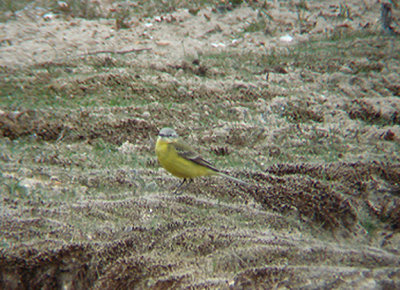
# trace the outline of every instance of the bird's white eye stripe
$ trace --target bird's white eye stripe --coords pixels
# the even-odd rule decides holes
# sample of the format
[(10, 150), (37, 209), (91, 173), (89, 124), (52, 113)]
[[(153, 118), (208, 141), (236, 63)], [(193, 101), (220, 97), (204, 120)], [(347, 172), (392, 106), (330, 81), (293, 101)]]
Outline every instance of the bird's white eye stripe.
[(159, 135), (161, 137), (170, 138), (174, 138), (178, 137), (177, 133), (172, 129), (168, 128), (164, 128), (160, 130)]

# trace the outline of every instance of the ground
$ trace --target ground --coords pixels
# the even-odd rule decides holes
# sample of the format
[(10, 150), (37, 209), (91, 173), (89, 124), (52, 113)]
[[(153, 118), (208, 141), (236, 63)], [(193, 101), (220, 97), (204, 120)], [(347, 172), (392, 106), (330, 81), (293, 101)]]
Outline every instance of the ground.
[[(11, 1), (8, 8), (1, 7), (0, 40), (0, 193), (0, 289), (47, 288), (82, 289), (165, 288), (274, 288), (397, 289), (400, 284), (400, 37), (383, 31), (380, 20), (381, 4), (375, 1), (231, 1), (177, 1), (97, 2), (71, 1), (50, 4), (27, 1), (21, 8)], [(220, 170), (249, 183), (239, 184), (220, 177), (198, 178), (178, 195), (172, 193), (180, 181), (160, 168), (153, 150), (159, 129), (171, 126)], [(393, 16), (396, 20), (400, 6), (393, 1)]]

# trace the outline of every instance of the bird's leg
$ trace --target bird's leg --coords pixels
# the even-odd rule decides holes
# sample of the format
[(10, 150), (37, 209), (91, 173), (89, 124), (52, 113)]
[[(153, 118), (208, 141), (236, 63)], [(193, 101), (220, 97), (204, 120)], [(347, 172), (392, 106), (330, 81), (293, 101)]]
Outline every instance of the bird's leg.
[(178, 186), (173, 193), (174, 194), (180, 195), (181, 194), (179, 190), (178, 192), (179, 189), (183, 190), (185, 188), (191, 183), (192, 179), (189, 179), (189, 182), (182, 188), (181, 189), (182, 185), (188, 180), (185, 178), (183, 180)]
[(175, 194), (179, 195), (180, 193), (178, 191), (182, 185), (186, 182), (186, 178), (183, 179), (183, 180), (177, 187), (174, 191), (173, 194)]

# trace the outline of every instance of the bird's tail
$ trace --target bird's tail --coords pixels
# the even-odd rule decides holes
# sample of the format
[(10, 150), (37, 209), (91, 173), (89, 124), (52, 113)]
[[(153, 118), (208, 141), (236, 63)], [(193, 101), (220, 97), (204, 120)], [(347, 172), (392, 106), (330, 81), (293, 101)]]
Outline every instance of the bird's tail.
[(250, 184), (246, 182), (239, 179), (226, 174), (221, 172), (216, 172), (217, 175), (227, 178), (239, 183), (244, 184)]

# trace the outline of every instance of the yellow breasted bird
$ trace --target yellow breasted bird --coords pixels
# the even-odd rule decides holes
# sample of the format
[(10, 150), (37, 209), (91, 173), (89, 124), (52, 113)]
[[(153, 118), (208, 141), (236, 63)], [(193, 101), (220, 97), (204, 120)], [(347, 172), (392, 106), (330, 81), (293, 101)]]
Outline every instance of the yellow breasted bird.
[(216, 175), (225, 177), (237, 182), (244, 184), (248, 183), (223, 173), (214, 167), (209, 162), (205, 160), (195, 151), (188, 145), (181, 141), (175, 130), (171, 128), (164, 128), (160, 130), (155, 149), (156, 154), (162, 167), (175, 176), (183, 179), (183, 180), (174, 192), (175, 193), (189, 178), (190, 182), (195, 177)]

